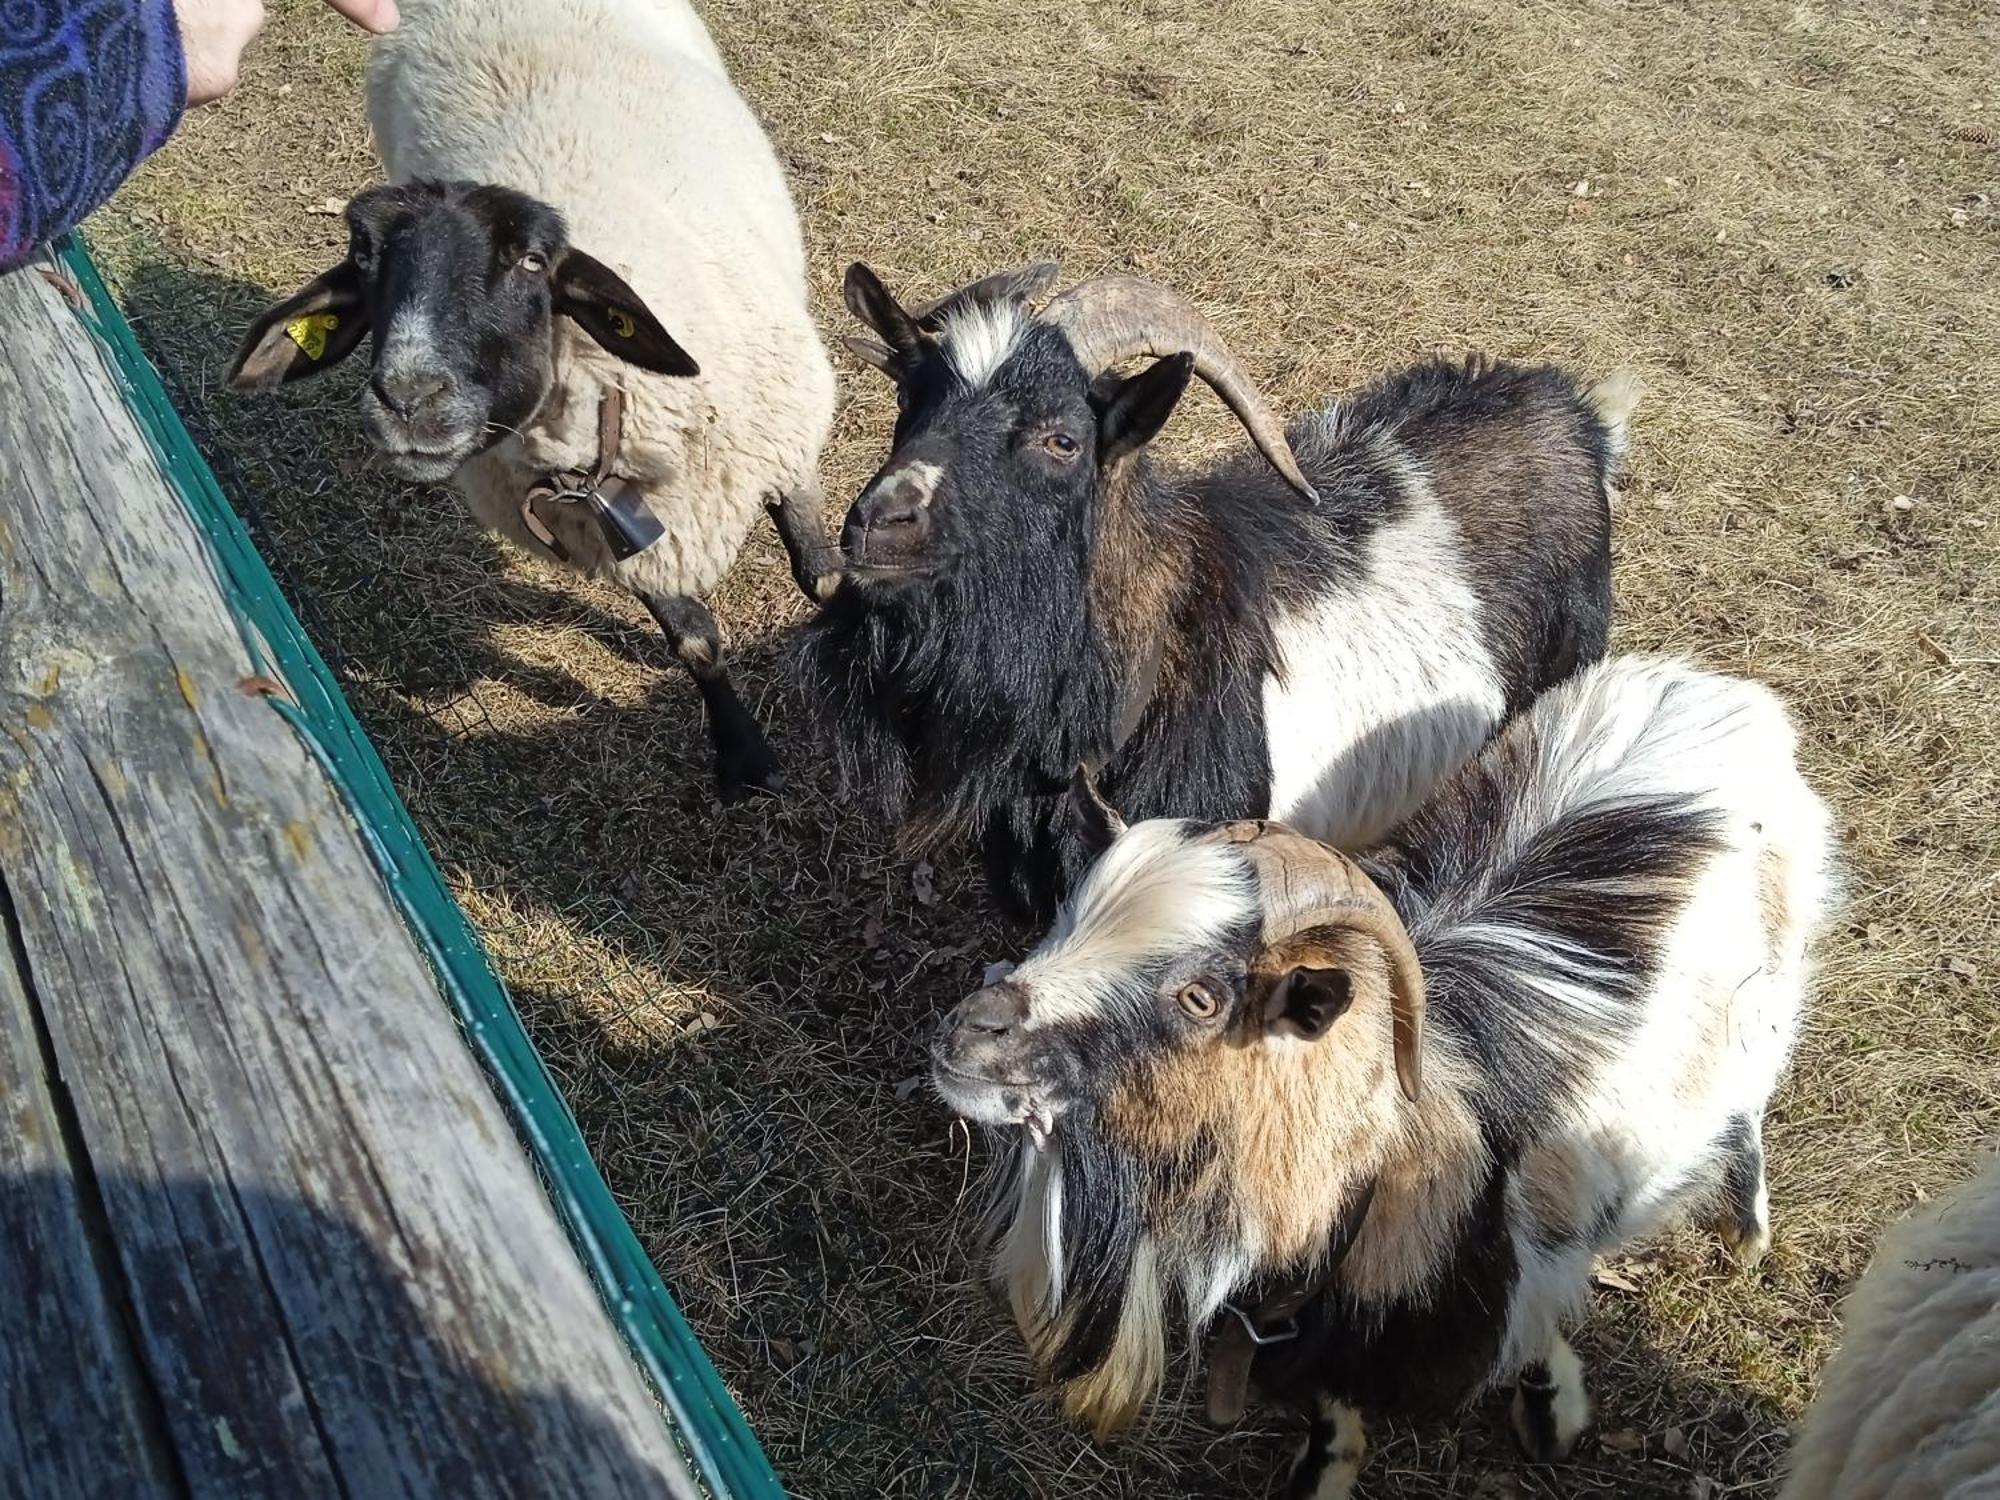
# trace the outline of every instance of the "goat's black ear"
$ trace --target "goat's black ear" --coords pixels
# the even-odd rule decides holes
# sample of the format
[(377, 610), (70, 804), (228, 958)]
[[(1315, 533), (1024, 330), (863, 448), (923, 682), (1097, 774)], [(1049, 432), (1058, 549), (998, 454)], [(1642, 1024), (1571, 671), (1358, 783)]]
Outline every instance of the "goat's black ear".
[(350, 355), (368, 329), (360, 274), (350, 259), (342, 261), (261, 315), (251, 327), (225, 378), (230, 387), (240, 391), (265, 392), (289, 381), (318, 374)]
[(550, 278), (554, 310), (572, 319), (599, 345), (617, 357), (640, 368), (668, 376), (690, 377), (700, 374), (697, 362), (676, 342), (630, 286), (621, 277), (585, 252), (571, 248), (563, 250)]
[(1350, 1006), (1353, 998), (1352, 977), (1346, 969), (1300, 965), (1285, 971), (1276, 982), (1264, 1009), (1269, 1024), (1286, 1023), (1300, 1036), (1311, 1040), (1323, 1035)]
[(858, 359), (893, 379), (897, 376), (895, 353), (886, 346), (873, 340), (855, 336), (848, 336), (841, 339), (842, 346)]
[(907, 353), (917, 347), (921, 336), (917, 322), (868, 266), (857, 261), (849, 266), (843, 281), (844, 303), (852, 315), (870, 328), (896, 353)]
[(1127, 824), (1117, 811), (1102, 797), (1090, 771), (1080, 764), (1072, 775), (1069, 791), (1070, 812), (1085, 846), (1092, 858), (1099, 857), (1127, 828)]
[(1185, 352), (1162, 358), (1145, 371), (1121, 383), (1106, 401), (1099, 419), (1099, 464), (1106, 468), (1146, 445), (1161, 431), (1186, 389), (1193, 370), (1194, 356)]

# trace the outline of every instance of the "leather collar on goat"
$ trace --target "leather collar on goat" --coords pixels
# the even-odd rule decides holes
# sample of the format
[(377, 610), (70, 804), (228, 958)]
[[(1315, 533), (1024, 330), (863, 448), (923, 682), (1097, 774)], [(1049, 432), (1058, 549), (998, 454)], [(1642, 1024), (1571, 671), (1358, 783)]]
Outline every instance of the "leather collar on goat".
[(624, 391), (615, 385), (606, 388), (598, 410), (598, 453), (595, 468), (553, 471), (532, 484), (521, 499), (521, 520), (530, 534), (559, 560), (570, 561), (570, 553), (535, 509), (537, 502), (570, 503), (585, 502), (596, 519), (614, 559), (623, 560), (642, 552), (664, 535), (664, 528), (637, 487), (615, 472), (622, 446)]
[(1329, 1285), (1362, 1229), (1377, 1187), (1372, 1180), (1343, 1210), (1324, 1258), (1316, 1265), (1266, 1284), (1266, 1293), (1251, 1312), (1226, 1301), (1210, 1342), (1208, 1355), (1207, 1416), (1212, 1425), (1227, 1427), (1239, 1421), (1245, 1412), (1251, 1367), (1259, 1347), (1286, 1341), (1298, 1335), (1297, 1315)]

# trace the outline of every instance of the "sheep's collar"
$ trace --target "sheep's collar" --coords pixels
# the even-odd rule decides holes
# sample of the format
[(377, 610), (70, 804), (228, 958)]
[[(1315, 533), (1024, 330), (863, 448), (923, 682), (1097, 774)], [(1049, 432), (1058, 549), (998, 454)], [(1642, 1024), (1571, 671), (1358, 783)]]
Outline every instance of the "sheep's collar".
[(1372, 1180), (1343, 1210), (1326, 1253), (1316, 1264), (1263, 1285), (1264, 1296), (1248, 1311), (1236, 1301), (1224, 1303), (1208, 1350), (1207, 1417), (1215, 1426), (1229, 1426), (1240, 1420), (1246, 1408), (1250, 1373), (1258, 1349), (1298, 1337), (1297, 1316), (1329, 1286), (1363, 1226), (1376, 1190)]
[(537, 503), (584, 503), (589, 507), (615, 560), (621, 561), (647, 549), (665, 533), (642, 493), (629, 479), (615, 473), (622, 450), (624, 391), (611, 384), (600, 399), (598, 415), (598, 452), (594, 468), (551, 471), (530, 485), (521, 502), (521, 520), (530, 534), (559, 560), (570, 561), (569, 552), (536, 509)]

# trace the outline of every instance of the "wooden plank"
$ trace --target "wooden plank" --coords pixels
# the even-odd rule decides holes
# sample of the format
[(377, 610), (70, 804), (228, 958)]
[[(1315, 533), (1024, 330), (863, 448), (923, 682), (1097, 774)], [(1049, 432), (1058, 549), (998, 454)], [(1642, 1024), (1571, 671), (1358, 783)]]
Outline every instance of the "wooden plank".
[(48, 1076), (45, 1051), (10, 934), (0, 934), (0, 1096), (8, 1111), (0, 1133), (0, 1387), (0, 1495), (108, 1500), (112, 1497), (180, 1497), (186, 1492), (170, 1478), (173, 1466), (143, 1371), (133, 1356), (117, 1303), (108, 1290), (119, 1276), (95, 1222), (87, 1184), (80, 1190), (57, 1098), (61, 1084)]
[[(33, 272), (0, 279), (0, 726), (0, 870), (16, 922), (15, 977), (0, 1002), (31, 1010), (64, 1086), (88, 1169), (57, 1190), (84, 1234), (98, 1211), (111, 1245), (103, 1301), (130, 1317), (141, 1381), (156, 1393), (173, 1464), (192, 1495), (335, 1497), (621, 1496), (695, 1493), (676, 1449), (336, 796), (286, 722), (238, 684), (253, 672), (200, 541), (119, 396), (115, 376), (54, 290)], [(36, 1383), (109, 1380), (104, 1360), (57, 1341), (7, 1355)]]

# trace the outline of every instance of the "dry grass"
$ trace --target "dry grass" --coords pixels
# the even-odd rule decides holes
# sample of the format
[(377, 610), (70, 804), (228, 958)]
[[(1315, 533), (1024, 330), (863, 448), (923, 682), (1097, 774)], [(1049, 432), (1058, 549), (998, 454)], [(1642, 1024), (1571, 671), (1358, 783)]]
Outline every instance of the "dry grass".
[[(857, 255), (918, 291), (1030, 256), (1143, 268), (1195, 294), (1290, 409), (1436, 345), (1636, 369), (1649, 386), (1619, 538), (1620, 646), (1674, 649), (1775, 684), (1799, 710), (1812, 780), (1836, 802), (1851, 862), (1850, 908), (1825, 945), (1821, 995), (1770, 1131), (1778, 1248), (1756, 1276), (1734, 1280), (1703, 1236), (1680, 1235), (1626, 1269), (1636, 1292), (1600, 1291), (1586, 1338), (1608, 1436), (1562, 1472), (1517, 1464), (1496, 1403), (1447, 1428), (1386, 1429), (1366, 1482), (1374, 1496), (1686, 1495), (1698, 1473), (1735, 1495), (1763, 1496), (1834, 1332), (1834, 1304), (1884, 1220), (1951, 1178), (2000, 1123), (1999, 740), (1991, 706), (2000, 687), (2000, 268), (1994, 212), (2000, 37), (1985, 1), (1282, 0), (1031, 7), (995, 0), (870, 7), (855, 0), (708, 0), (709, 19), (787, 157), (803, 207), (823, 327), (839, 332), (838, 273)], [(613, 1186), (798, 1496), (1151, 1496), (1265, 1493), (1273, 1444), (1170, 1422), (1109, 1453), (1060, 1428), (1025, 1387), (1014, 1336), (976, 1288), (960, 1222), (968, 1149), (911, 1079), (936, 1012), (1021, 939), (989, 925), (967, 869), (942, 867), (933, 906), (815, 765), (802, 704), (776, 653), (800, 613), (773, 541), (761, 536), (718, 600), (744, 679), (795, 774), (780, 806), (712, 808), (696, 701), (631, 603), (496, 548), (439, 492), (408, 493), (366, 466), (341, 379), (258, 404), (217, 394), (218, 371), (263, 290), (290, 288), (336, 254), (337, 220), (313, 212), (372, 176), (356, 98), (362, 48), (315, 6), (292, 0), (231, 103), (196, 120), (95, 225), (146, 338), (349, 689), (571, 1098)], [(826, 478), (846, 498), (880, 455), (889, 407), (870, 374), (852, 369)], [(1201, 401), (1184, 450), (1226, 431)]]

